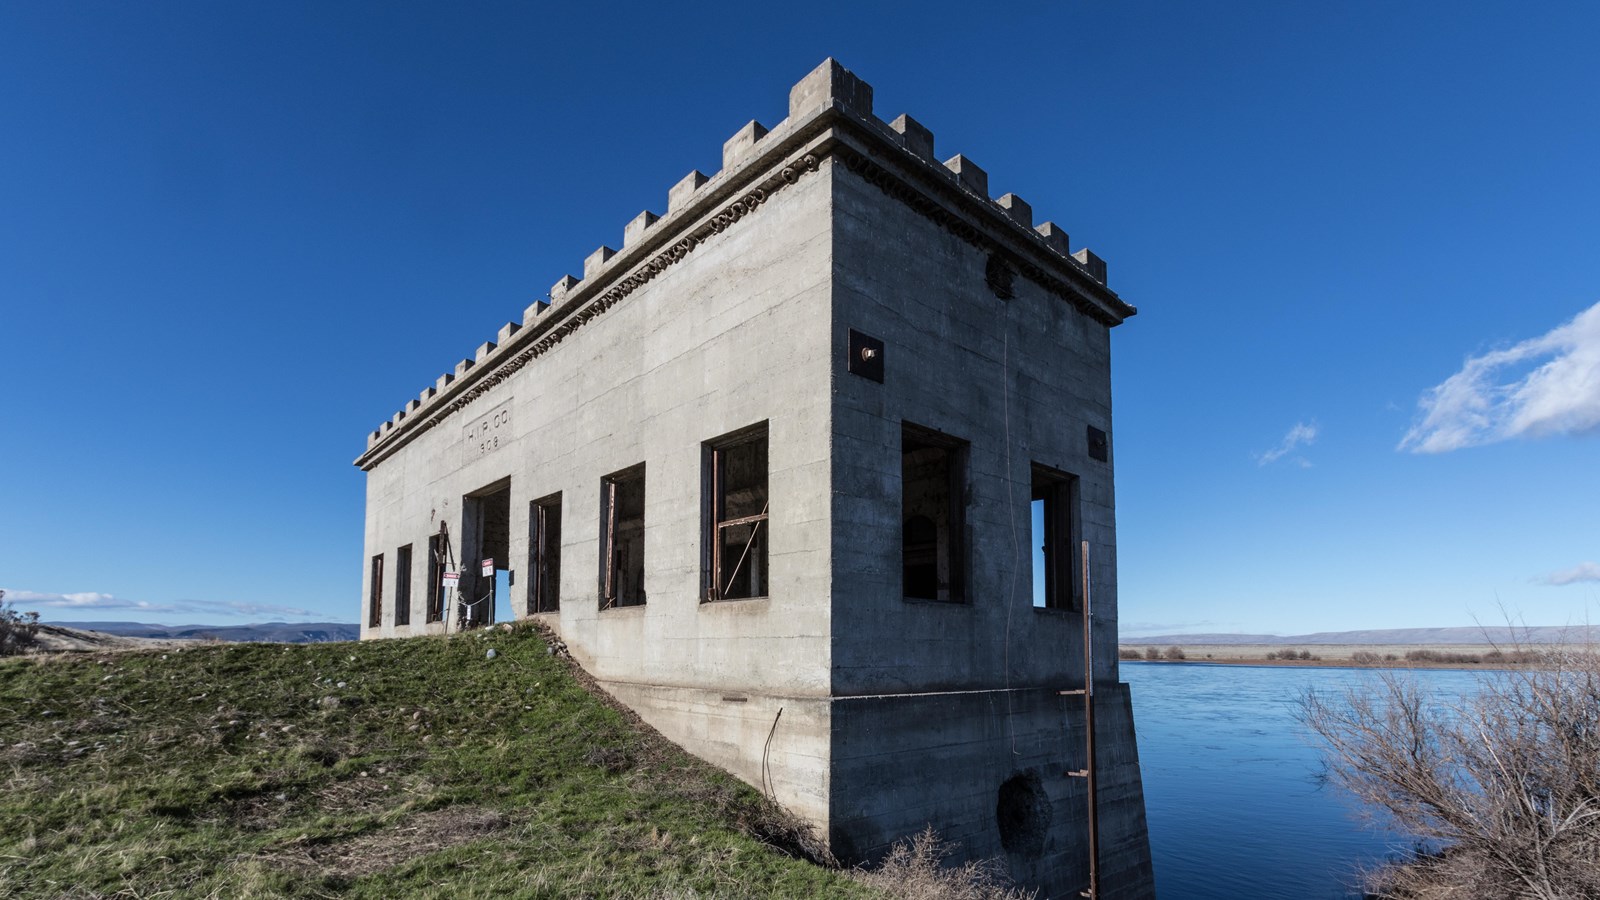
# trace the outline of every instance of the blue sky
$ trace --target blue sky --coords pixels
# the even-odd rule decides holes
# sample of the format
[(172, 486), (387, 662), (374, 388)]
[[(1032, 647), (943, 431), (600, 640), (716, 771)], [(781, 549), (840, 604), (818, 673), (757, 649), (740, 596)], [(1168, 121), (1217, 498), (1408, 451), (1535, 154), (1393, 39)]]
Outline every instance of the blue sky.
[(0, 587), (49, 618), (203, 622), (356, 618), (359, 607), (364, 476), (350, 465), (371, 429), (580, 262), (691, 169), (716, 170), (722, 141), (750, 119), (781, 120), (789, 85), (831, 54), (874, 85), (879, 116), (909, 112), (934, 130), (941, 154), (961, 153), (1109, 262), (1111, 285), (1142, 311), (1114, 334), (1120, 594), (1124, 632), (1320, 630), (1499, 623), (1503, 612), (1538, 625), (1600, 619), (1600, 214), (1600, 6), (1590, 3), (1290, 3), (736, 4), (57, 3), (0, 4)]

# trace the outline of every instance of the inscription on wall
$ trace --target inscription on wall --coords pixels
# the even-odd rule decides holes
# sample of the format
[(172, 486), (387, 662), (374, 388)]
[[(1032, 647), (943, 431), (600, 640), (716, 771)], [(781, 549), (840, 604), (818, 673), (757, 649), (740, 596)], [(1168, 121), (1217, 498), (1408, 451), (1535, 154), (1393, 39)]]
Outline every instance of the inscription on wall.
[(511, 438), (511, 398), (508, 399), (464, 426), (463, 437), (463, 463), (471, 462), (487, 455), (507, 444)]

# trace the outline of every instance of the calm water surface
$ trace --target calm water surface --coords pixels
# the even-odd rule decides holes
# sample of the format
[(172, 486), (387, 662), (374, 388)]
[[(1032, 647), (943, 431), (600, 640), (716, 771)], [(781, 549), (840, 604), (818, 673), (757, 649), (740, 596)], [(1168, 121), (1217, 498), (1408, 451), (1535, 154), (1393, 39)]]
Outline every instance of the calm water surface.
[[(1318, 785), (1321, 754), (1295, 717), (1297, 699), (1307, 688), (1335, 691), (1372, 681), (1372, 670), (1122, 662), (1122, 678), (1131, 685), (1157, 890), (1161, 899), (1224, 898), (1231, 900), (1342, 900), (1357, 897), (1360, 869), (1400, 853), (1411, 845), (1402, 835), (1380, 832), (1358, 820), (1356, 804), (1339, 787)], [(1479, 677), (1475, 672), (1420, 669), (1412, 674), (1424, 689), (1446, 697), (1472, 693)]]

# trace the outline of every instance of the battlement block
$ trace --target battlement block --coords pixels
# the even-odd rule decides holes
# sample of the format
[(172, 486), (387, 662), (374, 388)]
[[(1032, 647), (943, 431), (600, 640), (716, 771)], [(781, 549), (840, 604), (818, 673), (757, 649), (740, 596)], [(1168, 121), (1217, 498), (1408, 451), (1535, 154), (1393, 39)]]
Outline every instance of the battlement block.
[(380, 427), (381, 432), (387, 433), (393, 429), (394, 425), (394, 421), (385, 421)]
[(500, 328), (497, 334), (496, 344), (503, 344), (512, 336), (522, 328), (521, 324), (514, 322), (508, 322)]
[(751, 120), (724, 143), (722, 153), (722, 168), (726, 172), (752, 153), (756, 144), (768, 133), (768, 129), (755, 120)]
[(789, 119), (796, 122), (806, 115), (836, 104), (869, 119), (872, 114), (872, 87), (830, 57), (791, 88), (789, 100)]
[(1001, 207), (1012, 220), (1025, 227), (1031, 228), (1033, 224), (1033, 212), (1031, 206), (1013, 193), (1008, 193), (1003, 195), (994, 202)]
[(549, 292), (551, 303), (558, 303), (574, 288), (582, 281), (582, 280), (569, 274), (564, 276), (553, 285)]
[(584, 278), (589, 279), (604, 266), (607, 261), (614, 255), (615, 251), (607, 246), (602, 245), (586, 257), (583, 264)]
[(404, 410), (402, 410), (394, 414), (389, 421), (391, 425), (398, 425), (404, 418), (406, 414)]
[(368, 449), (371, 449), (377, 442), (381, 435), (381, 429), (376, 429), (370, 433), (367, 440)]
[(693, 170), (670, 189), (668, 193), (668, 204), (667, 209), (669, 214), (687, 205), (697, 190), (709, 180), (705, 175), (697, 170)]
[[(442, 392), (448, 385), (454, 381), (456, 373), (444, 373), (435, 381), (435, 389)], [(458, 366), (458, 371), (465, 371), (462, 369)]]
[(407, 404), (404, 411), (408, 414), (417, 410), (422, 404), (421, 399), (411, 399)]
[(528, 325), (551, 307), (551, 303), (541, 300), (536, 300), (526, 308), (524, 312), (523, 321), (524, 325)]
[(474, 356), (474, 361), (481, 361), (496, 349), (497, 345), (494, 341), (487, 341), (477, 347)]
[(429, 386), (420, 393), (418, 398), (421, 403), (425, 403), (431, 400), (438, 393), (438, 389), (434, 386)]
[(1063, 255), (1070, 255), (1069, 235), (1053, 223), (1047, 221), (1037, 226), (1035, 230), (1045, 241), (1047, 245)]
[(959, 184), (984, 198), (988, 198), (987, 174), (984, 170), (962, 155), (958, 154), (943, 163), (954, 175)]
[(624, 229), (624, 248), (632, 245), (642, 238), (646, 230), (655, 224), (660, 218), (654, 213), (647, 210), (642, 212), (626, 225)]
[(456, 364), (454, 371), (454, 377), (459, 377), (465, 374), (471, 368), (475, 365), (475, 360), (464, 358)]
[(1072, 254), (1072, 258), (1076, 260), (1085, 267), (1091, 277), (1103, 284), (1107, 282), (1107, 267), (1105, 261), (1099, 257), (1087, 248), (1083, 248)]
[(889, 123), (890, 129), (900, 135), (902, 145), (916, 155), (929, 161), (935, 161), (934, 148), (934, 136), (931, 131), (908, 115), (902, 114)]

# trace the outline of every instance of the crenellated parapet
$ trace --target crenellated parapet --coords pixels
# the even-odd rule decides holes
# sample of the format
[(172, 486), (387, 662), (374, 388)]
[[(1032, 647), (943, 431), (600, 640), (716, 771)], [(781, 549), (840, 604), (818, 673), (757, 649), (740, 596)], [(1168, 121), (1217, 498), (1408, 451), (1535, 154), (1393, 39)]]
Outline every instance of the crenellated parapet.
[(722, 169), (708, 175), (694, 169), (667, 190), (664, 214), (645, 209), (623, 226), (620, 250), (603, 244), (582, 260), (581, 277), (566, 273), (525, 309), (520, 322), (507, 322), (497, 333), (369, 435), (366, 451), (355, 463), (367, 469), (411, 436), (438, 423), (475, 400), (694, 251), (707, 240), (755, 212), (768, 199), (834, 155), (851, 171), (991, 255), (990, 259), (1053, 292), (1084, 314), (1110, 327), (1136, 312), (1106, 287), (1106, 262), (1085, 247), (1072, 251), (1067, 233), (1050, 221), (1035, 224), (1033, 207), (1014, 192), (990, 197), (987, 172), (960, 153), (939, 162), (933, 131), (905, 113), (886, 123), (873, 114), (873, 88), (830, 57), (790, 89), (787, 118), (771, 128), (750, 120), (722, 144)]

